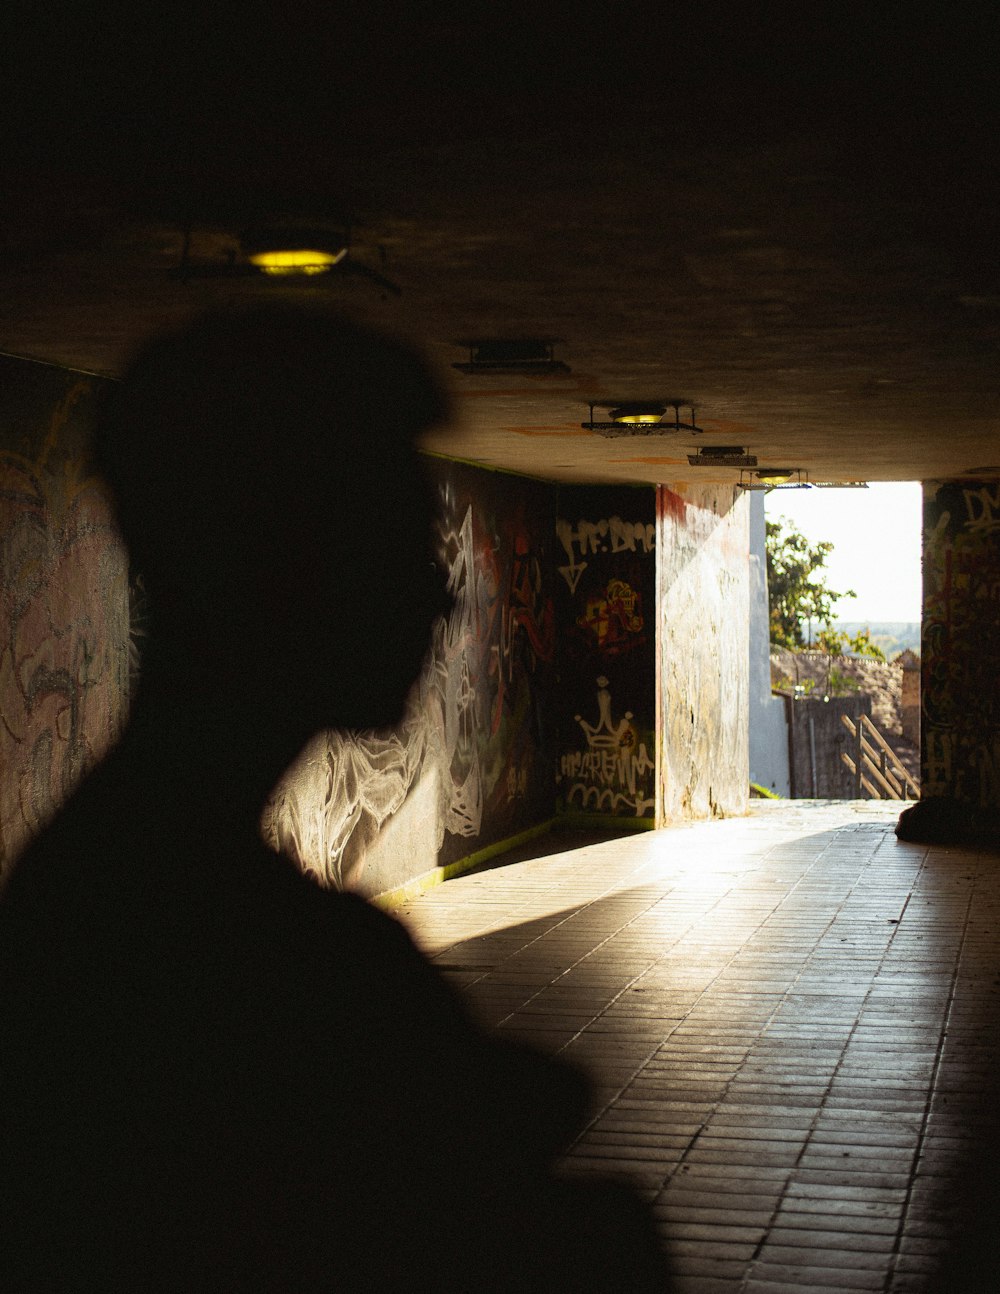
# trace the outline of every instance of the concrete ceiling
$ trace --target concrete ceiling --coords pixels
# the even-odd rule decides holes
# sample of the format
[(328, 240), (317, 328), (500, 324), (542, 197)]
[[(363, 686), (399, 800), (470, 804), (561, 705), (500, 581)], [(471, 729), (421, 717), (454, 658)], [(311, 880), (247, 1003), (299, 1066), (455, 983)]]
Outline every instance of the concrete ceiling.
[[(993, 26), (914, 30), (891, 5), (880, 17), (822, 19), (819, 8), (792, 24), (777, 9), (753, 28), (732, 24), (728, 5), (709, 6), (685, 21), (624, 9), (613, 26), (583, 30), (556, 6), (541, 25), (527, 6), (509, 23), (437, 10), (434, 24), (398, 4), (337, 27), (324, 7), (303, 5), (308, 41), (273, 19), (246, 45), (228, 44), (190, 12), (178, 28), (119, 24), (110, 44), (80, 25), (20, 61), (8, 89), (10, 183), (3, 199), (2, 350), (103, 373), (117, 373), (136, 340), (205, 306), (278, 296), (318, 298), (417, 340), (432, 354), (455, 397), (455, 420), (428, 447), (488, 464), (561, 480), (736, 481), (738, 470), (689, 466), (687, 455), (706, 445), (740, 445), (766, 465), (801, 468), (813, 482), (933, 478), (1000, 469), (997, 345), (1000, 320)], [(186, 228), (193, 261), (223, 264), (247, 226), (274, 215), (351, 223), (350, 260), (321, 279), (175, 278)], [(463, 338), (551, 338), (569, 373), (471, 376), (451, 367), (469, 357)], [(689, 401), (704, 432), (604, 438), (579, 426), (626, 400)]]

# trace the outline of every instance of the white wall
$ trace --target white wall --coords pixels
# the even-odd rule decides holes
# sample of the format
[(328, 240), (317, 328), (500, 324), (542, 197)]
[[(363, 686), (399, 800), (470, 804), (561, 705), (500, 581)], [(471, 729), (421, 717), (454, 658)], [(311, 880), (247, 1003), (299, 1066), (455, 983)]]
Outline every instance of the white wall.
[(749, 492), (749, 780), (787, 798), (791, 792), (787, 719), (784, 699), (772, 695), (769, 653), (769, 624), (766, 570), (766, 542), (764, 492)]

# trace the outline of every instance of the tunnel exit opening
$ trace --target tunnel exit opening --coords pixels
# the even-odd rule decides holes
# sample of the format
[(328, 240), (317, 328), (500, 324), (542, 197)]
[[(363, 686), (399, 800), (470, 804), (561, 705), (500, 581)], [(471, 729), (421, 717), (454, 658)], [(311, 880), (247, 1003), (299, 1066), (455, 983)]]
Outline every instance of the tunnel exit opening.
[(756, 583), (751, 619), (750, 781), (757, 794), (769, 793), (796, 799), (916, 798), (920, 781), (920, 660), (922, 600), (921, 547), (922, 490), (918, 482), (878, 482), (861, 489), (776, 489), (751, 495), (751, 562)]

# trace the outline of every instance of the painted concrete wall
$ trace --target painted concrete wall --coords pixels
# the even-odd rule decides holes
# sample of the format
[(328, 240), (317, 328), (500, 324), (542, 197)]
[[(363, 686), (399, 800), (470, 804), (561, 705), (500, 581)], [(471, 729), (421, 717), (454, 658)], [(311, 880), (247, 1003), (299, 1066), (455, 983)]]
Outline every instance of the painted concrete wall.
[(438, 498), (437, 549), (456, 605), (448, 618), (437, 623), (428, 660), (401, 728), (390, 735), (329, 732), (318, 736), (283, 781), (265, 815), (266, 836), (326, 883), (373, 895), (402, 885), (416, 876), (467, 857), (551, 818), (554, 812), (552, 723), (550, 718), (556, 635), (552, 559), (555, 487), (535, 480), (436, 459), (428, 461)]
[(791, 793), (788, 726), (784, 699), (772, 695), (770, 656), (770, 630), (766, 562), (766, 523), (763, 492), (748, 492), (749, 555), (749, 685), (748, 704), (749, 780), (786, 798)]
[[(744, 810), (747, 784), (748, 571), (746, 498), (728, 490), (678, 492), (619, 486), (566, 488), (435, 459), (430, 468), (438, 493), (438, 556), (448, 573), (455, 610), (436, 627), (433, 645), (404, 723), (394, 734), (322, 733), (311, 743), (264, 810), (263, 830), (324, 882), (378, 895), (436, 867), (465, 860), (552, 819), (558, 797), (565, 812), (653, 824), (658, 793), (665, 819)], [(130, 620), (128, 567), (101, 485), (88, 466), (89, 427), (102, 379), (6, 357), (0, 359), (0, 555), (4, 612), (0, 648), (0, 865), (6, 867), (116, 737), (126, 716), (135, 604)]]
[(101, 378), (0, 355), (0, 763), (0, 876), (7, 870), (31, 836), (46, 823), (79, 780), (117, 737), (126, 712), (128, 691), (128, 589), (126, 556), (114, 529), (105, 495), (88, 462), (87, 444)]
[[(279, 788), (263, 815), (264, 832), (325, 882), (376, 894), (551, 819), (554, 811), (554, 727), (549, 711), (554, 675), (555, 486), (433, 459), (429, 464), (438, 492), (438, 557), (447, 570), (456, 609), (436, 627), (432, 650), (401, 729), (389, 735), (327, 732), (316, 737)], [(0, 357), (0, 567), (3, 605), (0, 682), (0, 874), (117, 737), (127, 714), (132, 631), (138, 627), (134, 597), (131, 618), (127, 561), (102, 486), (89, 466), (89, 439), (94, 410), (104, 379), (10, 357)]]
[(558, 753), (556, 778), (559, 813), (575, 817), (625, 819), (653, 826), (655, 818), (656, 689), (655, 685), (656, 593), (655, 491), (652, 487), (602, 486), (598, 487), (560, 487), (558, 497), (556, 598), (559, 629), (558, 680), (555, 701)]
[(1000, 479), (933, 482), (924, 484), (923, 563), (924, 592), (921, 649), (922, 673), (922, 796), (948, 796), (973, 806), (1000, 808)]
[(657, 491), (657, 506), (660, 721), (660, 792), (662, 821), (745, 812), (748, 800), (749, 508), (746, 492), (730, 487), (661, 487)]

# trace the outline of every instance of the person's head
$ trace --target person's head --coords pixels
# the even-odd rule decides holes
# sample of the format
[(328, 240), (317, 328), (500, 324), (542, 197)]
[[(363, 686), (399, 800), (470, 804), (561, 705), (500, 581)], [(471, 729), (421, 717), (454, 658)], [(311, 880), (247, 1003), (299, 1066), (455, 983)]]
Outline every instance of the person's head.
[(326, 312), (281, 306), (209, 314), (143, 347), (110, 397), (97, 436), (98, 461), (116, 496), (119, 521), (134, 567), (144, 577), (152, 612), (152, 636), (170, 643), (172, 669), (181, 658), (200, 679), (215, 671), (220, 689), (261, 691), (317, 727), (382, 725), (396, 719), (422, 658), (431, 621), (443, 608), (442, 586), (430, 559), (430, 500), (414, 442), (419, 433), (446, 415), (444, 398), (424, 363), (406, 346)]

